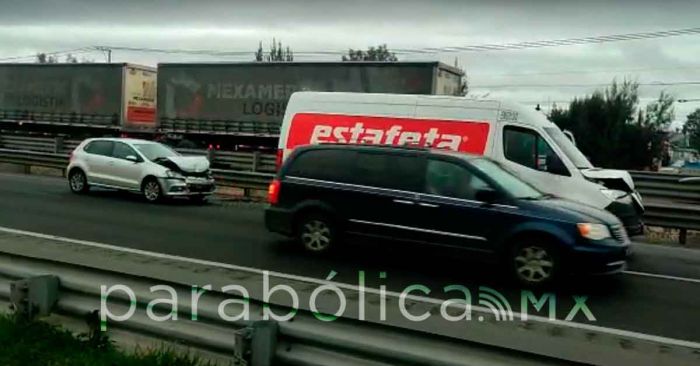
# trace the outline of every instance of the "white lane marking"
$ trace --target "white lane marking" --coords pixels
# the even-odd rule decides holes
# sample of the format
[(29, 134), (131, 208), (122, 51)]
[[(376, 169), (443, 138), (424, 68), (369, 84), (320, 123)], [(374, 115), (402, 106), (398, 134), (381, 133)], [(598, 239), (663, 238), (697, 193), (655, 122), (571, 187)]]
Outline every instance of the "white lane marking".
[[(321, 280), (314, 278), (283, 273), (223, 263), (142, 250), (122, 247), (90, 241), (70, 238), (4, 227), (0, 225), (0, 232), (27, 236), (64, 242), (69, 243), (148, 256), (163, 259), (168, 259), (235, 270), (251, 272), (261, 275), (266, 272), (272, 277), (311, 283), (321, 285), (332, 284), (341, 288), (353, 291), (361, 291), (359, 286), (338, 282)], [(606, 327), (560, 320), (551, 320), (544, 317), (528, 314), (528, 320), (544, 323), (609, 334), (622, 337), (628, 337), (651, 342), (661, 343), (672, 346), (700, 349), (700, 342), (689, 341)], [(445, 300), (412, 295), (403, 295), (406, 299), (414, 301), (428, 303), (441, 306)], [(492, 314), (494, 312), (488, 308), (473, 305), (471, 309)], [(379, 289), (364, 287), (363, 291), (376, 295), (382, 295)], [(388, 297), (401, 297), (401, 293), (385, 290), (384, 295)], [(514, 317), (521, 318), (521, 313), (513, 312)]]
[(635, 251), (641, 251), (644, 255), (644, 251), (670, 252), (677, 254), (679, 253), (700, 256), (700, 250), (694, 248), (678, 246), (679, 245), (673, 245), (653, 244), (641, 242), (632, 242)]
[(632, 271), (623, 271), (624, 274), (640, 276), (654, 278), (669, 280), (685, 282), (700, 284), (700, 279), (689, 278), (681, 277), (666, 275), (652, 273)]

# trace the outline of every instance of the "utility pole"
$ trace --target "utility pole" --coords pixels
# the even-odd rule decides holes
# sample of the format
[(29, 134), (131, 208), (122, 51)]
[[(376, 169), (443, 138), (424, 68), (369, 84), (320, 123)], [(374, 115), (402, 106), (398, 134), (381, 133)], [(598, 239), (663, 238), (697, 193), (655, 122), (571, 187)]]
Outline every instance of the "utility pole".
[(101, 51), (105, 53), (106, 54), (107, 62), (107, 63), (111, 63), (112, 57), (112, 51), (110, 48), (101, 46), (95, 46), (94, 48), (99, 51)]

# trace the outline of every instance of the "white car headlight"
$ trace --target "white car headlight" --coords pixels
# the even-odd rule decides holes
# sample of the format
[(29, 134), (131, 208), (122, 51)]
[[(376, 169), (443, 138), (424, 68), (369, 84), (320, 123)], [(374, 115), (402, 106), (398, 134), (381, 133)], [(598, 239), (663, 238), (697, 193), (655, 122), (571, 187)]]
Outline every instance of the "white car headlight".
[(167, 170), (166, 172), (166, 176), (169, 178), (182, 179), (184, 179), (184, 177), (181, 173), (171, 170)]
[(578, 223), (577, 225), (580, 235), (585, 238), (593, 240), (601, 240), (612, 237), (609, 229), (606, 225), (602, 224), (586, 223)]

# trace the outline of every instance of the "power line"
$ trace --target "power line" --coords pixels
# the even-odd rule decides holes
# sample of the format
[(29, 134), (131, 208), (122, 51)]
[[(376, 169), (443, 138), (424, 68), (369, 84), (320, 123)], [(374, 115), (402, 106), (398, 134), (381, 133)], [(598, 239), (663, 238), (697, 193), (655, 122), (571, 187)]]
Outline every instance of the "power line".
[[(488, 89), (519, 88), (549, 88), (553, 87), (570, 88), (604, 87), (611, 85), (599, 83), (597, 84), (516, 84), (472, 85), (468, 86), (471, 88)], [(668, 86), (691, 85), (700, 85), (700, 81), (685, 81), (681, 82), (658, 82), (638, 83), (639, 86)]]
[[(439, 47), (395, 49), (390, 52), (401, 55), (464, 52), (474, 52), (497, 51), (518, 50), (553, 47), (626, 41), (664, 38), (700, 34), (700, 28), (680, 29), (659, 31), (608, 35), (561, 39), (520, 42), (512, 43), (471, 45), (455, 47)], [(244, 56), (249, 56), (255, 53), (249, 50), (241, 51), (174, 49), (138, 47), (110, 46), (100, 45), (69, 50), (57, 51), (45, 54), (52, 55), (65, 54), (75, 52), (88, 52), (94, 50), (117, 50), (137, 52), (173, 54), (183, 54), (227, 57)], [(295, 55), (316, 56), (331, 56), (344, 55), (348, 51), (295, 51)], [(36, 57), (36, 55), (19, 56), (0, 58), (1, 61), (28, 59)]]
[(694, 69), (700, 69), (700, 65), (691, 65), (687, 66), (667, 67), (628, 68), (620, 69), (579, 70), (570, 70), (546, 72), (536, 72), (514, 73), (483, 74), (474, 74), (470, 73), (471, 76), (488, 77), (510, 77), (531, 76), (554, 75), (583, 74), (604, 74), (609, 73), (632, 72), (655, 71), (670, 71)]
[(94, 50), (90, 47), (84, 47), (80, 48), (73, 49), (50, 52), (40, 52), (36, 54), (23, 56), (16, 56), (10, 57), (0, 58), (0, 61), (10, 61), (28, 59), (36, 59), (37, 55), (42, 53), (48, 56), (54, 56), (72, 54), (77, 54), (90, 52)]
[[(700, 34), (700, 28), (680, 29), (659, 31), (608, 35), (549, 40), (532, 41), (498, 44), (487, 44), (450, 47), (408, 48), (391, 50), (391, 52), (401, 55), (418, 54), (452, 53), (457, 52), (474, 52), (520, 50), (528, 49), (602, 43), (663, 38)], [(137, 52), (173, 54), (184, 54), (229, 57), (242, 56), (249, 56), (255, 52), (249, 50), (243, 51), (199, 50), (113, 46), (95, 46), (45, 53), (49, 55), (56, 55), (77, 52), (88, 52), (94, 50), (117, 50)], [(320, 50), (316, 51), (295, 51), (295, 55), (314, 56), (334, 56), (347, 54), (347, 50), (337, 51)], [(13, 56), (0, 59), (0, 61), (7, 61), (33, 58), (37, 55)]]
[[(497, 44), (488, 44), (446, 47), (410, 48), (390, 50), (396, 54), (430, 54), (441, 53), (497, 51), (518, 50), (551, 47), (591, 44), (637, 40), (644, 40), (700, 34), (700, 28), (687, 28), (672, 30), (608, 35), (561, 39)], [(243, 51), (229, 51), (198, 49), (174, 49), (139, 47), (109, 46), (101, 45), (96, 47), (118, 50), (151, 53), (221, 56), (246, 56), (255, 53), (249, 50)], [(340, 51), (336, 50), (311, 50), (309, 51), (294, 51), (295, 55), (317, 56), (340, 55), (347, 55), (347, 50)]]
[[(633, 33), (574, 38), (551, 40), (528, 42), (522, 42), (502, 44), (491, 44), (470, 46), (456, 47), (427, 48), (422, 50), (428, 52), (436, 52), (491, 51), (514, 50), (536, 48), (562, 46), (602, 43), (624, 41), (649, 39), (673, 37), (678, 36), (700, 34), (700, 28), (686, 28), (673, 30), (649, 32)], [(400, 53), (404, 50), (394, 50), (395, 53)]]

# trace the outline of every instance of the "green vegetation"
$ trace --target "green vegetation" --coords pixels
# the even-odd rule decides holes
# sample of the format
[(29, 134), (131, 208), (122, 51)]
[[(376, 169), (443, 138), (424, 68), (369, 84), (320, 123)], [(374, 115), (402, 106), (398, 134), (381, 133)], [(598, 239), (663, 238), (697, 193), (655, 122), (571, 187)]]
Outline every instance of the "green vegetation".
[(394, 52), (390, 52), (386, 44), (383, 44), (376, 47), (370, 47), (367, 51), (350, 49), (347, 55), (342, 56), (342, 61), (369, 61), (390, 62), (394, 62), (399, 61)]
[(683, 133), (689, 135), (689, 141), (690, 147), (695, 149), (700, 150), (700, 107), (687, 116), (687, 120), (683, 128)]
[(594, 165), (607, 168), (630, 169), (644, 169), (653, 165), (655, 159), (661, 156), (662, 142), (666, 139), (667, 131), (674, 117), (674, 96), (662, 92), (657, 100), (647, 105), (645, 110), (639, 107), (639, 83), (626, 80), (620, 83), (614, 81), (607, 89), (597, 91), (590, 95), (574, 99), (567, 109), (553, 108), (548, 117), (561, 128), (573, 132), (578, 146)]
[(12, 366), (39, 365), (64, 366), (122, 366), (159, 365), (190, 366), (209, 365), (194, 356), (175, 352), (167, 349), (148, 350), (138, 351), (132, 354), (127, 354), (118, 350), (105, 338), (100, 336), (96, 337), (81, 336), (75, 337), (69, 332), (41, 322), (30, 322), (15, 317), (0, 315), (0, 365)]

